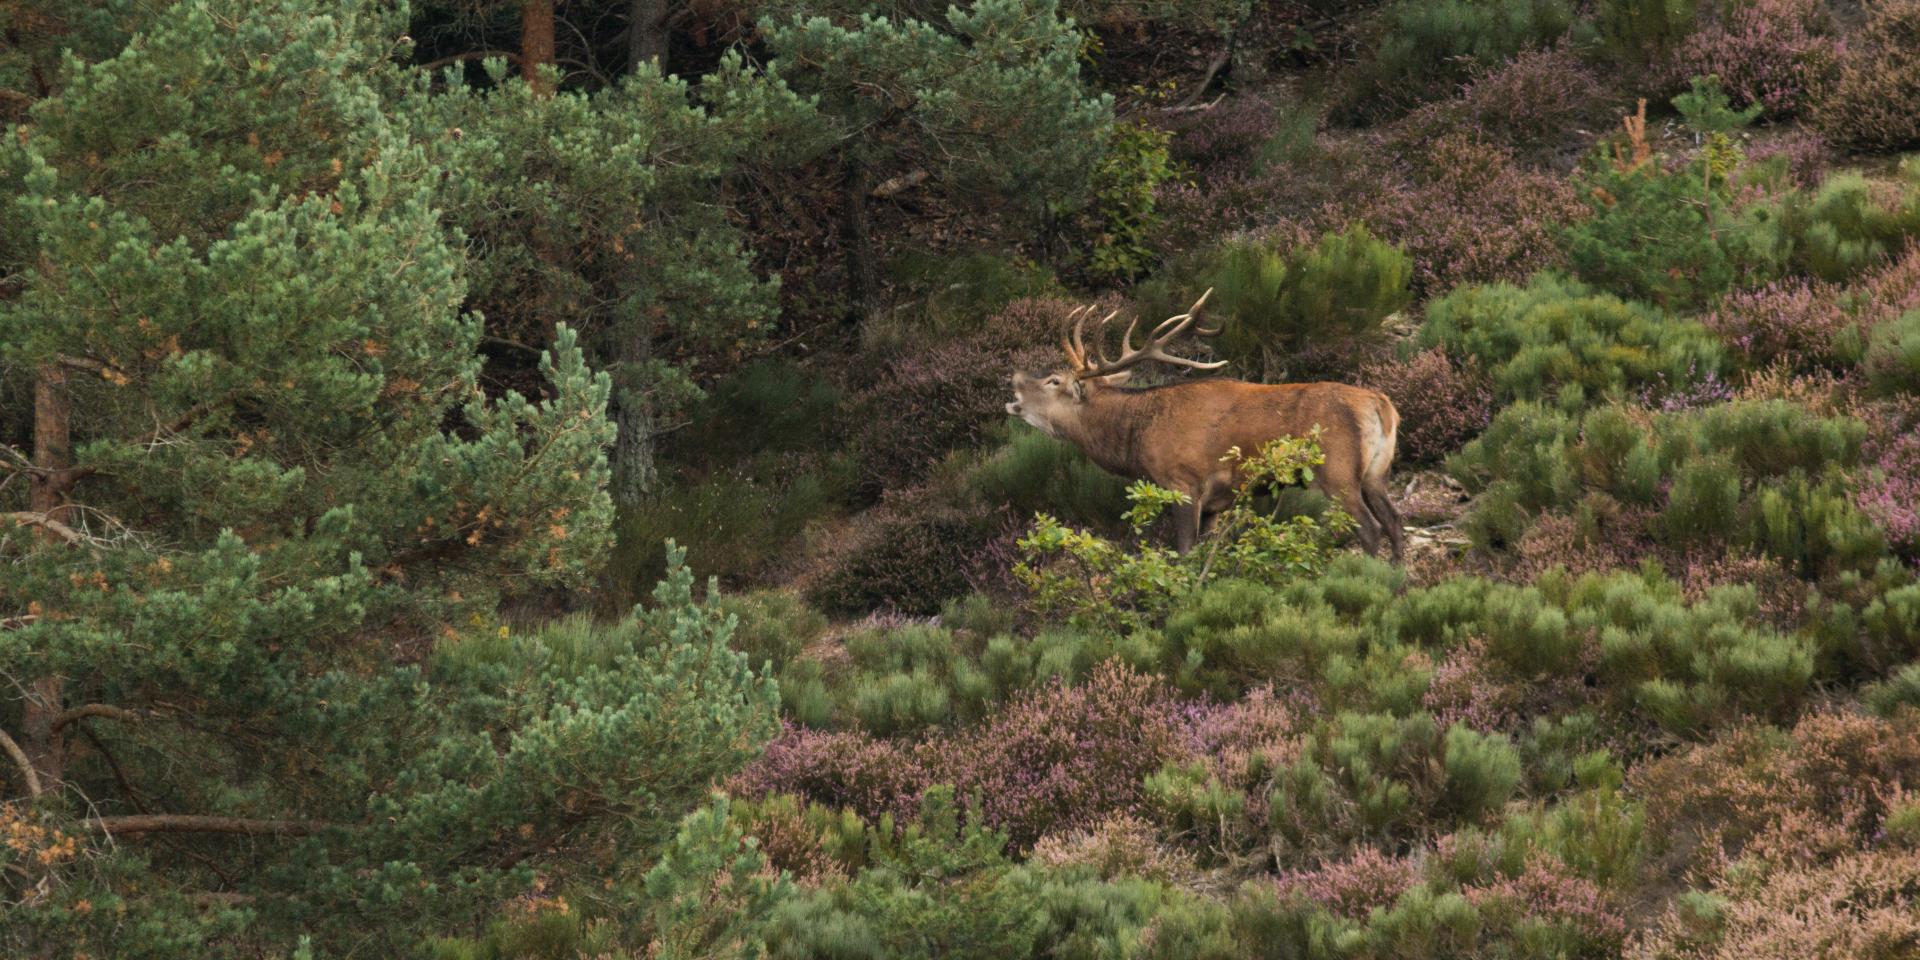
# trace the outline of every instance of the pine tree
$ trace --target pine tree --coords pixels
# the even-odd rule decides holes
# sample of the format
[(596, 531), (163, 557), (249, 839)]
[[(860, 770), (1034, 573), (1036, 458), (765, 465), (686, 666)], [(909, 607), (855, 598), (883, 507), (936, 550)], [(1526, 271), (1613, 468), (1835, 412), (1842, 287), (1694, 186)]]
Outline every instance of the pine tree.
[(769, 5), (761, 24), (775, 64), (796, 88), (815, 95), (829, 124), (843, 178), (843, 217), (852, 319), (864, 319), (877, 292), (873, 246), (868, 227), (868, 199), (922, 179), (953, 194), (1003, 196), (1032, 216), (1050, 199), (1080, 195), (1111, 128), (1112, 100), (1088, 92), (1079, 79), (1080, 33), (1051, 0), (982, 0), (948, 8), (943, 23), (921, 18), (907, 4), (786, 0)]
[(591, 863), (576, 843), (609, 858), (662, 840), (673, 822), (772, 732), (773, 692), (724, 647), (729, 623), (691, 598), (691, 577), (676, 561), (658, 611), (617, 628), (476, 644), (501, 593), (584, 582), (607, 543), (608, 377), (590, 372), (574, 332), (561, 325), (541, 361), (543, 396), (485, 396), (478, 385), (480, 320), (464, 312), (469, 264), (439, 210), (450, 171), (389, 116), (399, 24), (374, 4), (212, 0), (167, 6), (114, 57), (70, 61), (26, 125), (0, 145), (0, 181), (8, 197), (0, 273), (18, 280), (0, 295), (0, 369), (31, 379), (31, 418), (7, 418), (0, 456), (0, 672), (28, 696), (0, 703), (5, 817), (52, 830), (66, 853), (5, 877), (7, 899), (38, 905), (0, 924), (0, 954), (254, 955), (292, 950), (295, 932), (395, 953), (429, 930), (459, 928), (534, 877)]

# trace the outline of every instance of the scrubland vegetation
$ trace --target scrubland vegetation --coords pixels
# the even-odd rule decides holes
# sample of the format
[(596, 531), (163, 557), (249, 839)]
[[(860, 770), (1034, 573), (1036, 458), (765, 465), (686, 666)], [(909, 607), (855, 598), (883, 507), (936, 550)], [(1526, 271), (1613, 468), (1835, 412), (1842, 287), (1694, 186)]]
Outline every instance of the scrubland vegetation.
[[(1920, 26), (1917, 0), (982, 0), (945, 4), (856, 0), (155, 0), (0, 1), (0, 955), (39, 958), (1318, 958), (1906, 958), (1920, 955), (1920, 157)], [(1203, 347), (1242, 379), (1362, 383), (1391, 395), (1402, 416), (1394, 488), (1414, 541), (1401, 566), (1352, 550), (1350, 519), (1296, 485), (1322, 457), (1314, 436), (1242, 451), (1253, 477), (1198, 549), (1172, 551), (1168, 491), (1124, 481), (1004, 412), (1010, 372), (1059, 366), (1058, 328), (1082, 302), (1156, 323), (1213, 288)]]

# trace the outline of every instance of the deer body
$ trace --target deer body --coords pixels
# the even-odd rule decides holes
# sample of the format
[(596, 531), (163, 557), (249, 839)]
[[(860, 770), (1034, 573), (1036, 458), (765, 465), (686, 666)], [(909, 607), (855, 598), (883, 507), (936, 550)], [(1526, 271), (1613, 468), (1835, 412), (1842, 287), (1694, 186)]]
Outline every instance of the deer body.
[(1066, 346), (1070, 367), (1040, 378), (1016, 371), (1012, 379), (1016, 398), (1006, 409), (1048, 434), (1075, 444), (1102, 468), (1129, 479), (1144, 479), (1186, 495), (1192, 504), (1175, 512), (1177, 545), (1184, 551), (1193, 545), (1211, 515), (1229, 504), (1239, 483), (1238, 467), (1226, 459), (1233, 447), (1250, 454), (1277, 437), (1309, 435), (1317, 426), (1325, 462), (1315, 473), (1313, 484), (1353, 516), (1362, 547), (1375, 553), (1384, 537), (1397, 561), (1402, 554), (1402, 525), (1387, 491), (1399, 419), (1391, 400), (1377, 391), (1336, 383), (1264, 385), (1225, 379), (1211, 379), (1140, 389), (1122, 387), (1131, 365), (1146, 358), (1206, 369), (1220, 367), (1169, 356), (1159, 348), (1189, 324), (1200, 303), (1189, 313), (1163, 322), (1148, 348), (1133, 351), (1129, 329), (1126, 351), (1118, 361), (1091, 362), (1078, 332)]

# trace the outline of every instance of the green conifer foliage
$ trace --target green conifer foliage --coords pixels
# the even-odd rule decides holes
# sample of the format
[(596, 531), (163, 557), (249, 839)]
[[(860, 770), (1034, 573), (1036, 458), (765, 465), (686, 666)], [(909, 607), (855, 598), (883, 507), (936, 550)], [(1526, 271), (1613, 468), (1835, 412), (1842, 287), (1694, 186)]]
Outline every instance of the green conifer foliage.
[(466, 236), (471, 254), (470, 296), (495, 340), (545, 347), (563, 322), (582, 331), (597, 366), (613, 374), (620, 431), (614, 462), (619, 499), (630, 502), (658, 492), (654, 447), (661, 419), (676, 417), (698, 393), (688, 368), (704, 360), (723, 360), (771, 330), (777, 285), (756, 275), (727, 203), (715, 201), (725, 178), (748, 164), (794, 158), (810, 150), (812, 110), (775, 77), (756, 76), (731, 54), (702, 81), (696, 97), (687, 82), (646, 65), (603, 92), (546, 92), (507, 74), (504, 60), (486, 63), (493, 85), (485, 90), (458, 84), (433, 94), (431, 77), (419, 76), (400, 109), (436, 164), (449, 172), (438, 195), (448, 221)]
[[(97, 955), (271, 953), (291, 949), (296, 930), (327, 944), (404, 953), (426, 932), (458, 929), (544, 871), (579, 867), (578, 843), (606, 863), (665, 838), (669, 825), (773, 731), (774, 692), (725, 647), (730, 624), (691, 600), (691, 576), (675, 561), (656, 610), (613, 632), (586, 629), (565, 642), (499, 640), (491, 657), (460, 649), (460, 630), (484, 633), (493, 601), (506, 591), (583, 583), (607, 545), (607, 377), (589, 372), (572, 331), (560, 326), (544, 359), (545, 397), (484, 396), (477, 385), (479, 322), (462, 313), (467, 263), (437, 208), (445, 172), (384, 113), (378, 91), (398, 26), (351, 4), (233, 2), (174, 4), (111, 60), (69, 63), (62, 87), (0, 151), (24, 190), (10, 205), (9, 268), (25, 278), (16, 296), (0, 302), (0, 368), (40, 372), (36, 411), (64, 421), (37, 431), (35, 457), (65, 458), (50, 510), (9, 484), (0, 525), (0, 669), (35, 695), (0, 708), (0, 728), (23, 732), (41, 775), (39, 808), (84, 845), (28, 924), (8, 925), (0, 952), (42, 955), (53, 942)], [(209, 892), (236, 904), (201, 923), (188, 905)], [(150, 943), (125, 943), (127, 922), (154, 930)]]
[(1048, 200), (1084, 201), (1088, 174), (1105, 147), (1112, 122), (1111, 98), (1090, 93), (1080, 82), (1081, 34), (1051, 0), (984, 0), (948, 7), (938, 21), (914, 5), (824, 0), (782, 0), (767, 5), (760, 22), (776, 66), (795, 88), (817, 97), (845, 177), (844, 211), (850, 297), (855, 315), (863, 320), (878, 290), (866, 215), (870, 192), (885, 179), (919, 171), (941, 190), (1006, 197), (1030, 219), (1045, 210)]

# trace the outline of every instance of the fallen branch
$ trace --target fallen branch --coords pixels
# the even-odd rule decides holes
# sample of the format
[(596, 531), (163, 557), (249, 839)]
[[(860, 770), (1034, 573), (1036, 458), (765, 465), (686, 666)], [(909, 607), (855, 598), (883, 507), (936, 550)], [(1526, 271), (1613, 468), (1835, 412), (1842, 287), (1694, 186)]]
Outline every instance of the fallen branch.
[(81, 822), (88, 831), (110, 835), (169, 832), (234, 833), (275, 836), (308, 836), (339, 826), (321, 821), (295, 821), (178, 814), (149, 814), (94, 817)]
[(874, 198), (884, 199), (913, 188), (928, 179), (929, 173), (924, 169), (917, 169), (908, 173), (888, 179), (873, 189), (869, 195)]
[(80, 533), (64, 523), (53, 519), (46, 514), (34, 511), (14, 511), (0, 514), (0, 516), (24, 526), (37, 526), (54, 534), (71, 544), (78, 544), (85, 539)]
[(56, 734), (64, 727), (76, 721), (95, 717), (121, 720), (127, 722), (136, 722), (142, 719), (142, 715), (134, 711), (105, 704), (95, 703), (72, 708), (64, 711), (55, 718), (50, 727)]
[(25, 780), (30, 798), (37, 798), (42, 795), (43, 789), (37, 772), (21, 747), (4, 730), (0, 730), (0, 749), (3, 749), (19, 768)]

